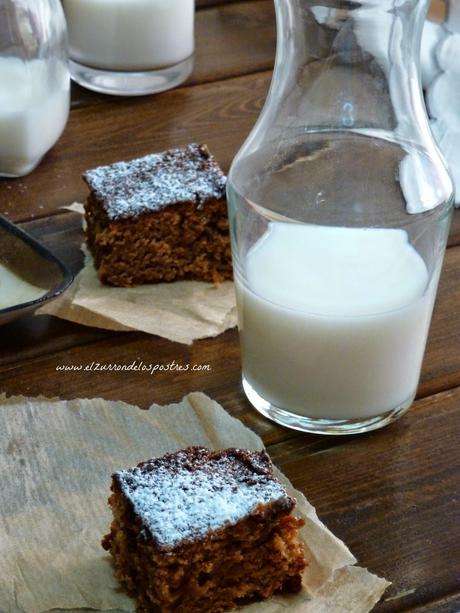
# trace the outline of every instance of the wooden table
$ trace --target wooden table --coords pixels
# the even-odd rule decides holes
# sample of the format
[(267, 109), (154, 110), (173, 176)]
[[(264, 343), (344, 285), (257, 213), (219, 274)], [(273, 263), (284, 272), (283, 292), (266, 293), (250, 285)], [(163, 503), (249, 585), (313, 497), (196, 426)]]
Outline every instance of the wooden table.
[[(363, 565), (394, 582), (375, 611), (384, 612), (408, 611), (450, 613), (460, 611), (460, 516), (458, 499), (460, 479), (460, 213), (455, 214), (417, 400), (410, 413), (390, 427), (367, 435), (344, 437), (303, 435), (276, 426), (259, 416), (249, 405), (241, 389), (238, 335), (236, 330), (186, 346), (140, 333), (115, 333), (77, 325), (46, 316), (25, 318), (0, 329), (0, 391), (13, 394), (120, 399), (143, 406), (176, 401), (189, 391), (201, 389), (261, 435), (274, 461), (316, 507), (320, 516), (335, 534), (345, 541)], [(194, 141), (206, 142), (226, 169), (257, 117), (270, 81), (275, 39), (272, 0), (233, 1), (201, 0), (197, 16), (197, 43), (196, 68), (190, 82), (175, 91), (137, 99), (113, 99), (74, 88), (71, 118), (62, 139), (33, 174), (23, 179), (0, 181), (0, 210), (51, 247), (77, 272), (81, 264), (79, 245), (82, 240), (79, 217), (58, 207), (85, 199), (86, 190), (79, 174), (88, 168)], [(210, 363), (212, 372), (159, 373), (154, 377), (137, 373), (56, 372), (56, 365), (110, 360), (124, 361)]]

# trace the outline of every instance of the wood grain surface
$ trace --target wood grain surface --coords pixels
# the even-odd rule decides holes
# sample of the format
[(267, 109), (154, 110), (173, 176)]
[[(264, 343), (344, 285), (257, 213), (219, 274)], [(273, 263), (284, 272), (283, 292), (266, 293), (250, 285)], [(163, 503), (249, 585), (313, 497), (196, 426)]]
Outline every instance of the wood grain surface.
[(271, 73), (258, 73), (199, 86), (182, 88), (156, 96), (117, 101), (73, 110), (62, 138), (33, 173), (21, 179), (2, 180), (0, 184), (0, 212), (17, 221), (53, 213), (58, 207), (86, 198), (87, 190), (80, 175), (86, 169), (124, 159), (128, 159), (195, 141), (206, 143), (226, 171), (232, 159), (257, 118), (269, 85)]
[[(242, 2), (243, 0), (195, 0), (196, 6), (198, 10), (204, 8), (218, 6), (223, 6)], [(252, 1), (258, 1), (254, 0)]]
[[(460, 215), (458, 211), (454, 216), (416, 403), (400, 421), (380, 431), (353, 437), (304, 436), (275, 425), (257, 414), (245, 398), (240, 383), (240, 355), (237, 330), (186, 346), (141, 333), (120, 333), (86, 327), (46, 316), (27, 317), (0, 328), (0, 393), (55, 396), (67, 398), (94, 396), (125, 400), (145, 408), (152, 403), (174, 402), (190, 391), (203, 390), (261, 436), (275, 462), (316, 507), (320, 516), (333, 531), (348, 544), (362, 565), (394, 582), (374, 611), (378, 613), (460, 613), (460, 450)], [(0, 210), (48, 245), (77, 273), (82, 264), (80, 245), (83, 239), (80, 216), (59, 208), (87, 196), (80, 174), (88, 168), (194, 141), (206, 142), (226, 169), (257, 118), (270, 82), (274, 48), (274, 18), (272, 0), (198, 0), (196, 68), (190, 81), (181, 88), (156, 96), (134, 99), (117, 99), (92, 94), (76, 87), (73, 91), (73, 108), (65, 134), (34, 173), (19, 180), (0, 180)], [(211, 372), (145, 374), (60, 371), (56, 367), (109, 361), (125, 362), (210, 364)], [(442, 19), (444, 4), (438, 0), (432, 6), (432, 17)]]
[(377, 610), (386, 612), (407, 610), (427, 599), (458, 591), (458, 575), (453, 570), (453, 560), (460, 552), (458, 548), (453, 548), (452, 531), (445, 528), (458, 526), (460, 519), (458, 494), (460, 462), (456, 441), (460, 435), (460, 388), (417, 402), (403, 419), (375, 433), (340, 441), (335, 445), (312, 442), (301, 436), (270, 448), (270, 454), (296, 487), (304, 491), (328, 526), (348, 544), (359, 560), (364, 561), (374, 571), (387, 577), (393, 584), (384, 597), (388, 599), (400, 594), (399, 598), (383, 601)]

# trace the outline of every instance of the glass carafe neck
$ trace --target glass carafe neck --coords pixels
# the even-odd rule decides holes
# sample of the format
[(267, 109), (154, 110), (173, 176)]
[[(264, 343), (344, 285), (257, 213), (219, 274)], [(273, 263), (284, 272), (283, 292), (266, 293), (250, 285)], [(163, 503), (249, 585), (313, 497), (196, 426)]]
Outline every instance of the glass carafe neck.
[(419, 51), (421, 34), (428, 0), (362, 0), (358, 3), (335, 0), (276, 0), (278, 35), (277, 61), (269, 103), (277, 106), (276, 114), (283, 116), (287, 107), (291, 116), (293, 108), (297, 109), (296, 116), (300, 119), (305, 118), (305, 128), (350, 129), (375, 128), (401, 132), (407, 138), (419, 138), (417, 131), (421, 128), (412, 123), (426, 123), (422, 95), (419, 83)]
[[(421, 87), (419, 59), (421, 34), (429, 0), (363, 0), (359, 2), (336, 0), (275, 0), (278, 38), (276, 63), (269, 95), (257, 124), (235, 161), (233, 170), (244, 157), (251, 156), (264, 175), (307, 155), (310, 167), (314, 157), (324, 176), (317, 150), (319, 146), (324, 160), (330, 152), (328, 164), (333, 164), (339, 194), (354, 155), (362, 167), (360, 180), (365, 191), (368, 163), (394, 168), (400, 185), (391, 199), (396, 202), (399, 189), (403, 190), (407, 213), (421, 213), (449, 201), (452, 195), (452, 182), (430, 130)], [(321, 202), (323, 189), (317, 189), (313, 199)], [(401, 152), (386, 155), (392, 145)], [(239, 174), (239, 181), (246, 175), (244, 168)], [(339, 181), (338, 176), (342, 171), (346, 174)], [(387, 155), (395, 159), (390, 163)], [(245, 181), (253, 181), (249, 175)]]

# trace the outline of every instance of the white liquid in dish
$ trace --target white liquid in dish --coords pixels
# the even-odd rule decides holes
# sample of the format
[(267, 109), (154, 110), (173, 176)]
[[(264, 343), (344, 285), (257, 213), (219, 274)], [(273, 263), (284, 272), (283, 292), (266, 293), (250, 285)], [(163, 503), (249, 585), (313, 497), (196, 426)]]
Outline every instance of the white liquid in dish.
[(70, 103), (70, 81), (66, 66), (62, 66), (54, 81), (53, 89), (49, 91), (49, 67), (44, 60), (33, 60), (26, 63), (17, 58), (3, 57), (0, 62), (0, 176), (22, 176), (33, 170), (45, 154), (56, 142), (64, 130), (68, 118)]
[(379, 415), (396, 408), (413, 397), (417, 387), (436, 289), (437, 277), (427, 289), (428, 273), (423, 259), (408, 242), (406, 231), (382, 229), (351, 229), (278, 223), (273, 223), (269, 232), (248, 252), (246, 266), (249, 289), (236, 278), (244, 376), (257, 393), (275, 406), (308, 417), (334, 419), (356, 419)]
[(194, 50), (194, 0), (62, 0), (68, 26), (70, 58), (82, 64), (97, 68), (121, 71), (143, 71), (175, 65), (191, 56)]
[(3, 309), (24, 303), (36, 300), (48, 293), (46, 289), (37, 287), (18, 276), (5, 266), (0, 263), (0, 309)]

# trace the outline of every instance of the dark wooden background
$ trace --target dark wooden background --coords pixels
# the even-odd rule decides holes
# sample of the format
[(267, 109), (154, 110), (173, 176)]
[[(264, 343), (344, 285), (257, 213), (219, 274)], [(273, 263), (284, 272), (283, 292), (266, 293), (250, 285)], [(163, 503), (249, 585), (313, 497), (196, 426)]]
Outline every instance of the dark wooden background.
[[(0, 392), (14, 394), (121, 399), (147, 408), (152, 402), (165, 403), (177, 400), (191, 390), (203, 390), (261, 435), (275, 463), (311, 501), (326, 524), (347, 543), (362, 565), (394, 582), (376, 609), (380, 613), (402, 611), (449, 613), (460, 612), (460, 513), (459, 509), (460, 459), (460, 213), (455, 214), (417, 400), (408, 414), (394, 425), (370, 434), (352, 437), (305, 436), (273, 425), (251, 409), (241, 390), (238, 334), (232, 329), (216, 338), (199, 341), (189, 347), (140, 333), (116, 333), (73, 324), (45, 316), (24, 318), (0, 329)], [(87, 195), (79, 174), (87, 168), (195, 141), (206, 142), (225, 170), (257, 118), (269, 85), (275, 45), (274, 13), (271, 0), (225, 1), (202, 0), (198, 2), (196, 68), (190, 81), (179, 89), (159, 95), (135, 99), (114, 99), (73, 87), (71, 116), (63, 137), (35, 172), (22, 179), (0, 181), (0, 210), (55, 250), (77, 272), (81, 264), (80, 244), (82, 239), (79, 216), (59, 208)], [(200, 373), (158, 373), (155, 377), (134, 373), (56, 372), (56, 365), (109, 360), (164, 362), (168, 361), (209, 363), (213, 371)], [(437, 18), (443, 14), (440, 2), (432, 8)]]

